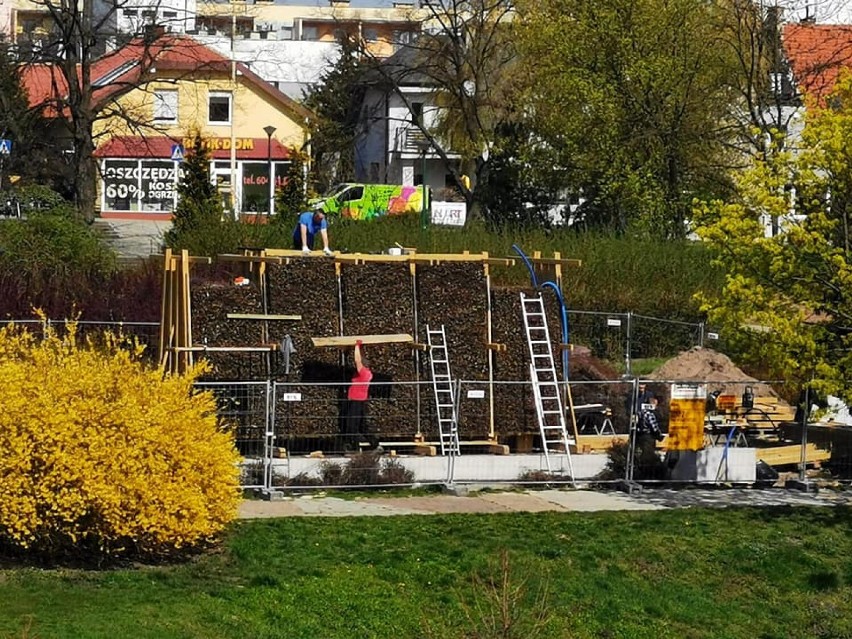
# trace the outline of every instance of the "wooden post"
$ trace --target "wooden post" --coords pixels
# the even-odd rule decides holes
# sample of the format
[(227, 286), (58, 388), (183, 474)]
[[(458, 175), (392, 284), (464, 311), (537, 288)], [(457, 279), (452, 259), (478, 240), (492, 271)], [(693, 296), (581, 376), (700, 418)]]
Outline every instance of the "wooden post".
[[(420, 349), (412, 349), (412, 355), (414, 358), (415, 370), (416, 392), (416, 413), (415, 420), (416, 426), (415, 441), (423, 439), (421, 424), (421, 418), (422, 408), (421, 404), (420, 369), (421, 360)], [(413, 334), (415, 343), (420, 343), (417, 297), (416, 262), (409, 262), (409, 266), (411, 278), (413, 321)]]
[(554, 266), (555, 276), (555, 282), (560, 291), (564, 295), (562, 276), (562, 265), (560, 261), (561, 259), (561, 252), (555, 250), (554, 255), (554, 259), (557, 260)]
[[(488, 358), (489, 400), (489, 423), (488, 440), (496, 442), (494, 406), (494, 351), (487, 347), (486, 350)], [(483, 263), (486, 285), (487, 302), (486, 309), (487, 336), (486, 341), (489, 345), (493, 342), (492, 321), (491, 284), (490, 270), (490, 266), (487, 261), (488, 255), (487, 251), (482, 253), (485, 259)]]
[[(178, 289), (178, 315), (177, 346), (187, 347), (192, 345), (191, 316), (189, 285), (189, 254), (187, 249), (181, 251), (179, 260)], [(193, 357), (191, 352), (183, 352), (178, 354), (178, 372), (184, 372), (193, 364)]]
[(166, 248), (164, 256), (162, 283), (161, 314), (158, 359), (160, 366), (165, 370), (166, 367), (171, 365), (169, 349), (173, 338), (172, 310), (173, 260), (171, 248)]

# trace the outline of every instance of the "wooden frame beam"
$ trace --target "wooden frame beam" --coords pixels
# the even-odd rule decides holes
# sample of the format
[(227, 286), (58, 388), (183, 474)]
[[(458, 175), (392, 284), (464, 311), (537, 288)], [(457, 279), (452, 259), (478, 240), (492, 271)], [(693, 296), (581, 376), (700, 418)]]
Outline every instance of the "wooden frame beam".
[(337, 348), (345, 348), (354, 347), (359, 340), (365, 345), (392, 344), (396, 343), (407, 344), (413, 344), (414, 340), (412, 336), (408, 334), (388, 334), (384, 335), (359, 335), (349, 336), (311, 337), (314, 346), (320, 348), (324, 347)]
[(239, 313), (229, 313), (226, 315), (226, 319), (246, 320), (265, 320), (299, 321), (303, 320), (301, 315), (272, 314)]

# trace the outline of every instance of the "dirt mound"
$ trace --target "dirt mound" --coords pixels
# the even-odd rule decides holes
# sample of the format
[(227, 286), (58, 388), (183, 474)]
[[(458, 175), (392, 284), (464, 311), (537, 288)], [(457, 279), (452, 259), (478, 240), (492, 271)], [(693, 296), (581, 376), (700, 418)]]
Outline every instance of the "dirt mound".
[(746, 386), (752, 386), (756, 396), (777, 396), (774, 390), (766, 384), (759, 384), (756, 379), (748, 375), (735, 365), (731, 359), (725, 355), (710, 349), (699, 347), (694, 347), (669, 360), (648, 376), (648, 379), (674, 381), (694, 381), (707, 383), (709, 393), (718, 389), (724, 394), (741, 395)]

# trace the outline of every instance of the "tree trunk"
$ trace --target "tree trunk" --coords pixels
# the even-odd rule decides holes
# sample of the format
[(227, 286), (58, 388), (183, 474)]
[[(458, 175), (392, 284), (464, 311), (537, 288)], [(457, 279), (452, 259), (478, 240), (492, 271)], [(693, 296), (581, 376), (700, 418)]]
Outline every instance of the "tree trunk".
[(97, 160), (93, 155), (95, 148), (92, 132), (92, 122), (87, 118), (83, 117), (75, 120), (74, 125), (74, 162), (75, 168), (74, 185), (75, 201), (79, 214), (84, 221), (91, 223), (95, 217), (97, 165)]

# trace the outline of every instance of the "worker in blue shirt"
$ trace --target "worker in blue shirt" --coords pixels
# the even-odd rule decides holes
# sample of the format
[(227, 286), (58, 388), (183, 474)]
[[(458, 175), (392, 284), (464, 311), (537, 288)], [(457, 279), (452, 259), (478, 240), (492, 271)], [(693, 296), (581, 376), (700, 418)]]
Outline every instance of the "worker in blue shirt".
[(323, 250), (326, 255), (333, 255), (329, 245), (327, 227), (327, 222), (324, 214), (320, 211), (307, 211), (300, 214), (298, 222), (293, 232), (293, 245), (295, 250), (299, 250), (300, 246), (303, 253), (309, 253), (313, 248), (314, 238), (317, 233), (321, 235), (324, 247)]

